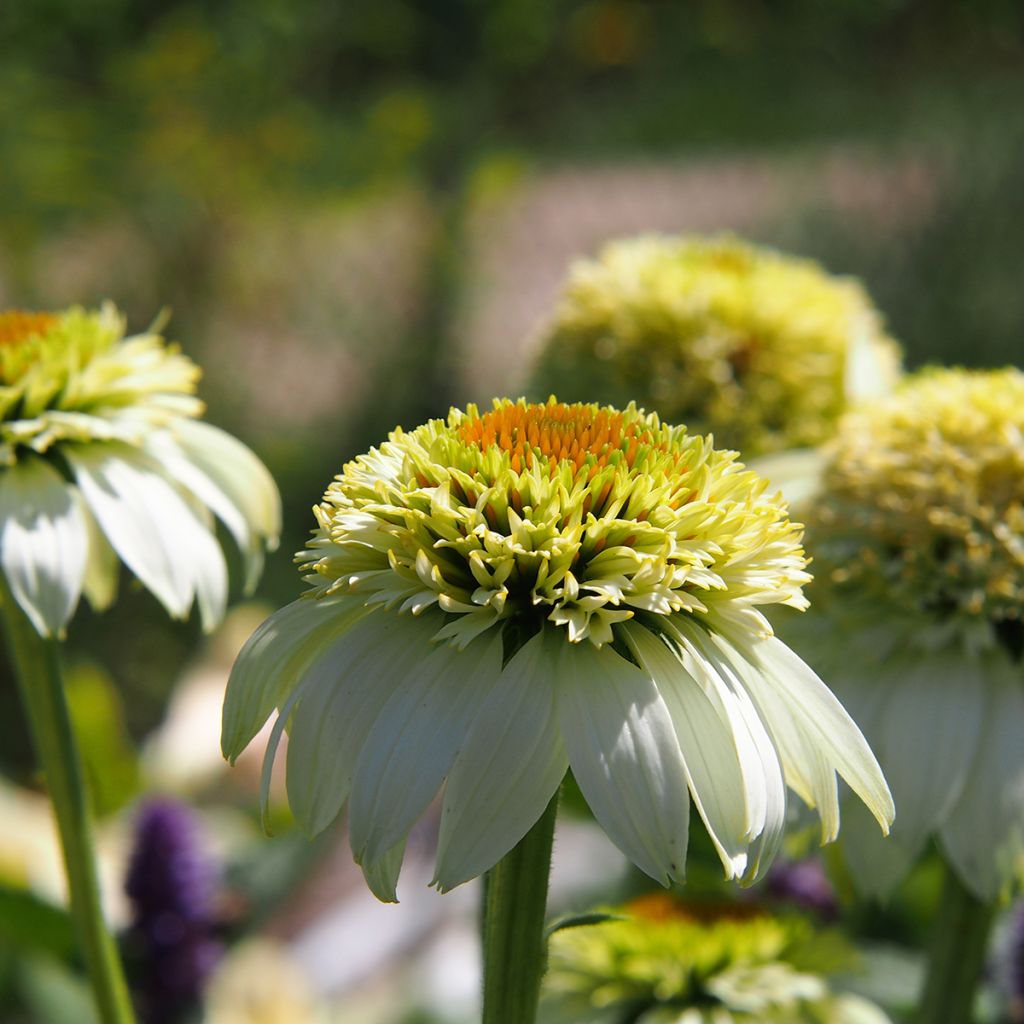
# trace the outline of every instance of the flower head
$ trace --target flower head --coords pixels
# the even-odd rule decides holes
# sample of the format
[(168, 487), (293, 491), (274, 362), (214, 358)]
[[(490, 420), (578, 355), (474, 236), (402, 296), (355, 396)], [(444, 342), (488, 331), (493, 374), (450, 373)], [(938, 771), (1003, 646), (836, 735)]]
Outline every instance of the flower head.
[(558, 930), (551, 940), (548, 995), (576, 1013), (573, 1020), (599, 1011), (617, 1011), (613, 1019), (628, 1019), (650, 1024), (656, 1021), (708, 1024), (846, 1024), (883, 1024), (888, 1020), (880, 1010), (862, 1000), (832, 993), (826, 974), (852, 966), (853, 953), (834, 936), (817, 934), (806, 919), (793, 916), (769, 916), (749, 907), (688, 907), (665, 895), (644, 897), (614, 911), (618, 917), (595, 925)]
[(95, 312), (76, 308), (58, 313), (0, 312), (0, 566), (17, 601), (41, 635), (61, 635), (83, 592), (94, 606), (103, 608), (114, 598), (119, 558), (175, 617), (185, 617), (196, 600), (206, 627), (214, 625), (223, 613), (227, 590), (226, 565), (213, 531), (213, 515), (222, 520), (246, 557), (248, 585), (256, 583), (265, 545), (275, 543), (279, 528), (279, 495), (265, 468), (247, 448), (225, 433), (199, 420), (204, 407), (195, 394), (200, 369), (153, 330), (126, 338), (124, 320), (110, 304)]
[(349, 838), (375, 892), (392, 899), (406, 834), (444, 782), (445, 790), (436, 880), (445, 890), (492, 867), (540, 817), (570, 765), (594, 813), (615, 842), (642, 868), (663, 883), (683, 876), (691, 791), (730, 876), (752, 880), (768, 865), (781, 837), (786, 780), (822, 814), (825, 837), (835, 836), (837, 768), (885, 823), (891, 815), (887, 791), (867, 746), (825, 686), (776, 639), (759, 608), (777, 602), (803, 608), (804, 563), (799, 527), (789, 522), (782, 501), (729, 453), (639, 411), (551, 401), (541, 405), (498, 400), (485, 414), (472, 407), (408, 432), (396, 430), (384, 444), (345, 466), (315, 511), (318, 525), (308, 549), (298, 555), (310, 590), (269, 619), (246, 644), (233, 671), (224, 707), (224, 754), (237, 757), (276, 707), (281, 710), (266, 761), (289, 720), (288, 789), (293, 812), (310, 833), (320, 832), (349, 801)]
[[(1024, 691), (1021, 662), (1024, 632), (1024, 373), (1014, 370), (975, 372), (951, 369), (922, 372), (884, 400), (847, 417), (826, 466), (824, 493), (808, 528), (819, 570), (814, 613), (792, 633), (815, 663), (827, 670), (862, 726), (875, 741), (901, 809), (899, 824), (884, 849), (858, 830), (847, 830), (847, 851), (856, 877), (868, 891), (884, 893), (908, 870), (930, 833), (938, 833), (948, 856), (970, 888), (987, 900), (1024, 867), (1024, 772)], [(856, 636), (856, 656), (837, 638)]]
[(536, 383), (574, 397), (578, 391), (615, 402), (631, 396), (673, 421), (684, 421), (750, 456), (819, 443), (832, 433), (836, 421), (851, 401), (888, 390), (899, 369), (899, 349), (883, 332), (878, 314), (856, 281), (828, 276), (813, 262), (789, 257), (730, 238), (646, 236), (609, 243), (597, 259), (575, 264), (553, 319), (545, 334)]

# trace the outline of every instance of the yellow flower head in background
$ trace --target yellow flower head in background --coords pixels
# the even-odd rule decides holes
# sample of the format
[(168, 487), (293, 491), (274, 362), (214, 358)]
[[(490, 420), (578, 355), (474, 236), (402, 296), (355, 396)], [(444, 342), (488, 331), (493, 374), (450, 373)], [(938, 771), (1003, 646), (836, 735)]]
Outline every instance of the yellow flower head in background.
[(309, 548), (298, 556), (310, 589), (272, 617), (250, 638), (231, 674), (224, 710), (223, 750), (234, 759), (277, 707), (280, 713), (267, 757), (267, 780), (280, 734), (289, 722), (288, 792), (296, 818), (313, 835), (327, 827), (348, 800), (350, 843), (376, 894), (392, 900), (407, 833), (443, 784), (445, 795), (435, 882), (446, 890), (491, 868), (538, 820), (570, 766), (599, 822), (632, 860), (662, 883), (683, 877), (691, 792), (730, 876), (751, 881), (767, 868), (782, 835), (786, 781), (821, 813), (825, 839), (837, 831), (836, 770), (864, 797), (885, 827), (891, 816), (888, 791), (862, 738), (825, 686), (773, 636), (760, 608), (781, 602), (802, 609), (806, 574), (799, 527), (788, 520), (783, 501), (731, 454), (639, 410), (551, 401), (541, 404), (501, 400), (484, 413), (472, 406), (409, 431), (395, 430), (385, 443), (346, 465), (315, 510), (318, 524)]
[(266, 469), (245, 445), (200, 420), (204, 408), (194, 391), (201, 371), (154, 329), (126, 338), (124, 319), (109, 303), (96, 312), (75, 308), (58, 313), (0, 312), (0, 568), (15, 599), (41, 635), (61, 635), (83, 592), (95, 607), (104, 608), (114, 598), (120, 559), (175, 617), (185, 617), (197, 600), (205, 627), (212, 627), (222, 617), (227, 595), (227, 569), (214, 532), (213, 516), (219, 518), (236, 540), (246, 560), (247, 584), (254, 585), (261, 568), (264, 546), (275, 543), (280, 527), (279, 495)]
[(878, 1008), (860, 998), (833, 993), (826, 975), (851, 968), (855, 955), (834, 933), (816, 933), (807, 920), (792, 916), (768, 916), (751, 907), (682, 905), (667, 895), (651, 895), (610, 911), (615, 917), (597, 924), (561, 929), (552, 936), (546, 990), (553, 1007), (567, 1010), (566, 1020), (622, 1020), (626, 1014), (639, 1024), (885, 1024), (889, 1020)]
[(886, 392), (899, 373), (900, 349), (884, 332), (879, 315), (856, 280), (829, 276), (816, 264), (727, 237), (646, 236), (608, 243), (598, 258), (574, 264), (551, 323), (546, 328), (534, 380), (539, 390), (555, 390), (567, 397), (590, 396), (618, 404), (633, 398), (672, 422), (685, 422), (698, 431), (713, 433), (718, 443), (739, 449), (746, 458), (819, 443), (831, 435), (838, 418), (852, 402)]
[(847, 417), (828, 457), (822, 493), (807, 531), (818, 569), (812, 613), (788, 634), (834, 684), (877, 750), (900, 807), (898, 824), (883, 848), (866, 829), (843, 829), (851, 867), (864, 889), (883, 895), (898, 882), (934, 832), (966, 884), (987, 902), (1024, 870), (1024, 498), (1024, 374), (1015, 369), (987, 371), (934, 368), (910, 377), (894, 394)]

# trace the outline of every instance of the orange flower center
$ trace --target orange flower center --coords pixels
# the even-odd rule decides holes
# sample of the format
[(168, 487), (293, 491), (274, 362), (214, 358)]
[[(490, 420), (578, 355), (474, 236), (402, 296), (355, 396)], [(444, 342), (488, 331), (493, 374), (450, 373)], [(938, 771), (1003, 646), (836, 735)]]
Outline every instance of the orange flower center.
[(572, 462), (579, 470), (587, 462), (596, 469), (607, 465), (613, 453), (621, 452), (627, 465), (631, 467), (640, 446), (653, 447), (663, 451), (668, 449), (646, 425), (627, 421), (623, 413), (586, 406), (585, 404), (549, 403), (524, 405), (507, 403), (482, 415), (470, 418), (459, 427), (459, 436), (464, 443), (477, 445), (482, 451), (496, 445), (511, 455), (511, 467), (516, 473), (532, 466), (537, 458), (547, 460), (553, 471), (560, 462)]
[(30, 338), (44, 333), (56, 323), (58, 318), (55, 314), (16, 310), (0, 313), (0, 346), (14, 346)]

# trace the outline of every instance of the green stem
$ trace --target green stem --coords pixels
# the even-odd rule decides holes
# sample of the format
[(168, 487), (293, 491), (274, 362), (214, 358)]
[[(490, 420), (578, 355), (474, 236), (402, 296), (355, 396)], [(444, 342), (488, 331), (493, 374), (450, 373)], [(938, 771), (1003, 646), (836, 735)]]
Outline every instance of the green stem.
[(134, 1016), (116, 945), (105, 923), (102, 912), (94, 852), (91, 839), (89, 807), (79, 757), (70, 722), (59, 659), (58, 642), (41, 638), (14, 600), (0, 574), (0, 609), (20, 691), (25, 708), (39, 762), (44, 772), (60, 835), (69, 890), (71, 910), (91, 980), (101, 1024), (133, 1024)]
[(534, 1024), (546, 960), (545, 916), (549, 875), (558, 797), (556, 793), (541, 817), (517, 846), (485, 875), (483, 931), (484, 974), (482, 1024)]
[(917, 1019), (918, 1024), (966, 1024), (971, 1021), (975, 991), (984, 963), (995, 907), (980, 901), (966, 889), (950, 866), (946, 864), (940, 908), (934, 926), (927, 973)]

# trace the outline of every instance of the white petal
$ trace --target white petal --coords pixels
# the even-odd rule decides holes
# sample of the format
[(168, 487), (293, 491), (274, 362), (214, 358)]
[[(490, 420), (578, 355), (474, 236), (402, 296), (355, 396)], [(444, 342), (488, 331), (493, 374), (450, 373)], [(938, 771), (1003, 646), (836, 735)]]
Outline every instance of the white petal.
[(282, 704), (297, 685), (303, 674), (321, 651), (368, 612), (360, 600), (345, 596), (319, 600), (300, 599), (277, 611), (261, 624), (244, 645), (232, 668), (227, 686), (223, 710), (221, 743), (224, 756), (233, 762), (262, 727), (274, 709)]
[(568, 765), (558, 727), (550, 667), (546, 664), (542, 635), (537, 635), (518, 651), (499, 676), (479, 712), (452, 767), (445, 789), (434, 883), (444, 892), (486, 871), (518, 843), (541, 816), (566, 773)]
[(984, 681), (986, 709), (983, 730), (971, 771), (958, 801), (941, 831), (942, 846), (966, 885), (983, 901), (992, 902), (1011, 879), (1019, 875), (1024, 858), (1024, 690), (1020, 664), (1010, 664), (1004, 656), (990, 658), (984, 666)]
[(763, 789), (763, 803), (757, 805), (758, 817), (752, 817), (751, 823), (755, 837), (751, 844), (747, 867), (742, 880), (747, 885), (761, 878), (772, 862), (782, 842), (786, 815), (786, 796), (784, 776), (779, 751), (748, 691), (747, 680), (751, 667), (737, 650), (727, 643), (723, 637), (707, 633), (693, 624), (689, 630), (694, 646), (731, 696), (738, 724), (733, 727), (739, 737), (745, 729), (754, 757), (743, 761), (745, 774), (748, 778), (748, 792), (755, 792), (752, 782), (759, 782)]
[(148, 436), (145, 449), (164, 469), (167, 475), (192, 494), (221, 520), (234, 539), (242, 552), (247, 554), (254, 544), (259, 545), (259, 538), (255, 535), (242, 511), (217, 483), (184, 452), (169, 432), (159, 432)]
[[(759, 694), (770, 688), (783, 702), (784, 706), (821, 753), (871, 810), (883, 831), (887, 833), (894, 816), (892, 797), (877, 761), (860, 731), (830, 690), (802, 660), (777, 638), (772, 637), (749, 644), (743, 652), (754, 667), (763, 670), (760, 678), (764, 685), (753, 695), (760, 701)], [(751, 672), (747, 681), (749, 687), (760, 674)]]
[(119, 443), (96, 445), (66, 445), (61, 448), (73, 470), (83, 496), (113, 548), (136, 576), (161, 602), (173, 617), (185, 618), (197, 593), (206, 625), (210, 625), (221, 609), (221, 594), (226, 592), (226, 565), (208, 526), (179, 491), (163, 476), (160, 466), (141, 452)]
[(290, 806), (298, 822), (309, 835), (316, 835), (335, 819), (347, 799), (359, 753), (384, 704), (431, 649), (431, 637), (437, 628), (437, 619), (377, 612), (357, 623), (320, 651), (301, 677), (311, 683), (293, 716), (288, 753), (287, 783)]
[(669, 710), (651, 679), (607, 645), (599, 649), (588, 643), (569, 644), (560, 632), (545, 630), (545, 643), (556, 691), (558, 717), (572, 770), (587, 802), (607, 834), (634, 863), (664, 886), (684, 876), (689, 814), (686, 771)]
[(439, 789), (465, 739), (470, 722), (501, 671), (502, 647), (500, 636), (480, 638), (461, 652), (448, 644), (434, 645), (393, 691), (367, 737), (355, 769), (350, 800), (349, 819), (350, 842), (357, 861), (376, 860), (404, 837)]
[(626, 622), (620, 627), (638, 663), (653, 679), (671, 714), (686, 768), (690, 792), (722, 861), (728, 878), (740, 877), (746, 869), (750, 830), (748, 819), (747, 794), (737, 737), (720, 695), (711, 696), (665, 643), (637, 622)]
[(820, 817), (822, 842), (832, 842), (839, 832), (840, 818), (837, 783), (835, 770), (813, 735), (809, 734), (800, 717), (794, 715), (786, 700), (773, 688), (765, 684), (761, 678), (759, 668), (752, 665), (735, 652), (745, 685), (755, 701), (777, 749), (784, 769), (786, 782), (809, 807), (816, 809)]
[(258, 538), (265, 538), (269, 547), (275, 547), (281, 528), (281, 500), (276, 484), (267, 469), (251, 450), (229, 434), (210, 424), (194, 419), (182, 419), (175, 422), (174, 431), (176, 439), (192, 463), (223, 492), (229, 501), (244, 517), (253, 536), (248, 548), (249, 559), (248, 584), (253, 586), (263, 554)]
[(107, 540), (84, 500), (79, 496), (79, 502), (86, 525), (88, 536), (88, 551), (83, 588), (84, 593), (92, 608), (99, 613), (112, 606), (117, 594), (120, 571), (120, 563), (116, 553)]
[(0, 565), (13, 595), (37, 631), (44, 636), (61, 636), (77, 605), (83, 588), (88, 549), (88, 532), (75, 488), (47, 463), (38, 458), (26, 457), (10, 468), (0, 469)]
[(404, 838), (375, 861), (363, 861), (362, 870), (366, 883), (378, 900), (387, 903), (397, 903), (397, 884), (404, 857), (406, 842)]
[(928, 834), (947, 818), (966, 781), (979, 742), (984, 706), (984, 686), (980, 666), (972, 668), (957, 660), (931, 658), (908, 666), (900, 680), (891, 682), (891, 692), (885, 704), (881, 724), (878, 752), (898, 810), (893, 834), (907, 849), (919, 850)]

